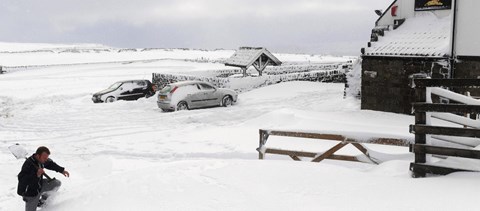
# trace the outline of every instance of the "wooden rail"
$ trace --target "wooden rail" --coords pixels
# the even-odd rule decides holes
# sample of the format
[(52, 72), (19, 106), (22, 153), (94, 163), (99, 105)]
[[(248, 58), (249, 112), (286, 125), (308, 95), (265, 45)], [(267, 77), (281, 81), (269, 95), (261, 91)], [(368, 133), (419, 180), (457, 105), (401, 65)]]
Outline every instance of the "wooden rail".
[[(311, 133), (303, 132), (282, 131), (274, 130), (259, 130), (260, 137), (258, 150), (259, 154), (259, 159), (265, 159), (265, 155), (267, 154), (286, 155), (296, 161), (302, 161), (302, 157), (312, 158), (311, 162), (320, 162), (326, 159), (348, 161), (361, 162), (378, 163), (378, 161), (371, 157), (369, 151), (363, 144), (375, 144), (395, 146), (409, 146), (409, 141), (401, 139), (380, 138), (368, 140), (367, 142), (362, 142), (342, 135), (334, 134)], [(305, 138), (323, 140), (338, 141), (339, 143), (324, 152), (310, 152), (290, 150), (270, 148), (266, 148), (266, 144), (270, 136), (294, 137), (299, 138)], [(349, 144), (353, 146), (366, 156), (366, 159), (358, 159), (360, 157), (344, 155), (335, 155), (336, 152)]]
[(456, 87), (475, 88), (479, 88), (480, 86), (480, 79), (414, 79), (414, 88), (438, 87)]

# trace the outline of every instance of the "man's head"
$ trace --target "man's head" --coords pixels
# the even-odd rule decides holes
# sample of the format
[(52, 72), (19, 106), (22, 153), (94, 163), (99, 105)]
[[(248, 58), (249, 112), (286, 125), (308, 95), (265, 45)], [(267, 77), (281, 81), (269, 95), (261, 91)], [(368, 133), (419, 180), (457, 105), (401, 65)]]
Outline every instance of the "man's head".
[(44, 146), (39, 147), (36, 151), (35, 156), (36, 154), (36, 158), (39, 162), (43, 164), (44, 163), (47, 161), (50, 154), (50, 152), (48, 148)]

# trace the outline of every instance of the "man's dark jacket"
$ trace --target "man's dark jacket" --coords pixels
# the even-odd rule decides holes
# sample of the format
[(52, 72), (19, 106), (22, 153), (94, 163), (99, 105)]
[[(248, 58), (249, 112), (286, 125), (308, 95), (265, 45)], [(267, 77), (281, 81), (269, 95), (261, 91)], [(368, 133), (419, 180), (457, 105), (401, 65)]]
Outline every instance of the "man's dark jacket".
[(17, 189), (17, 193), (22, 196), (28, 197), (32, 197), (37, 196), (40, 192), (42, 188), (42, 180), (43, 176), (38, 177), (37, 174), (38, 168), (44, 168), (55, 171), (60, 173), (64, 172), (64, 168), (58, 165), (49, 158), (45, 164), (41, 164), (36, 158), (35, 160), (35, 153), (25, 161), (22, 167), (21, 171), (18, 175), (18, 181), (19, 181)]

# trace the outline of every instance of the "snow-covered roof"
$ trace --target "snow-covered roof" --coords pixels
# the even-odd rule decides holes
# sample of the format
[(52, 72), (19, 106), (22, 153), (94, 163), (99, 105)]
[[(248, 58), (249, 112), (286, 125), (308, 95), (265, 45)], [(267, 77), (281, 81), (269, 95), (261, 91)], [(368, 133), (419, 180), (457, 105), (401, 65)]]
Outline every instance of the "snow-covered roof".
[(277, 66), (282, 64), (283, 63), (265, 48), (242, 47), (234, 53), (230, 58), (226, 60), (225, 65), (229, 66), (244, 67), (248, 68), (250, 66), (260, 57), (264, 55), (269, 58), (273, 63), (269, 64), (272, 65)]
[(384, 32), (384, 36), (379, 36), (377, 42), (371, 42), (371, 46), (366, 48), (365, 49), (364, 55), (369, 56), (381, 56), (404, 57), (445, 57), (450, 54), (451, 22), (451, 17), (438, 18), (432, 13), (418, 13), (415, 18), (407, 18), (401, 26), (394, 30), (387, 30)]

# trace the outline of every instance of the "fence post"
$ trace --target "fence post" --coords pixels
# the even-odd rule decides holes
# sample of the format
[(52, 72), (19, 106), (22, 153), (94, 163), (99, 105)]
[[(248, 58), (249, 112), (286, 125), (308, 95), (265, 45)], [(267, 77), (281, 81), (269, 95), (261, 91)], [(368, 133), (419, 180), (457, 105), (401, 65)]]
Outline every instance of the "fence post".
[[(427, 87), (422, 87), (418, 88), (418, 86), (415, 90), (415, 102), (426, 102), (427, 96), (426, 97), (427, 90), (426, 92)], [(427, 121), (427, 117), (426, 112), (419, 112), (415, 111), (415, 125), (426, 125)], [(415, 154), (415, 163), (426, 163), (426, 154), (424, 153), (414, 152)], [(426, 134), (419, 134), (415, 133), (415, 144), (426, 144)], [(423, 170), (415, 168), (413, 168), (413, 176), (416, 177), (425, 177), (427, 173)]]
[(268, 138), (268, 135), (266, 131), (262, 130), (260, 130), (259, 133), (259, 148), (257, 150), (259, 153), (259, 159), (262, 160), (264, 159), (265, 155), (263, 149), (264, 151), (264, 145), (265, 145)]

